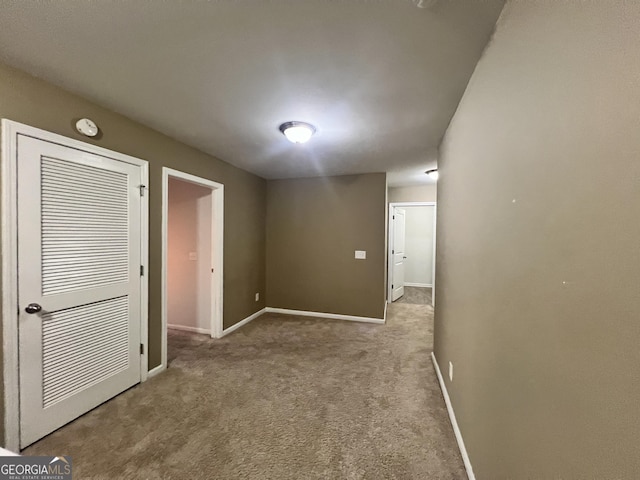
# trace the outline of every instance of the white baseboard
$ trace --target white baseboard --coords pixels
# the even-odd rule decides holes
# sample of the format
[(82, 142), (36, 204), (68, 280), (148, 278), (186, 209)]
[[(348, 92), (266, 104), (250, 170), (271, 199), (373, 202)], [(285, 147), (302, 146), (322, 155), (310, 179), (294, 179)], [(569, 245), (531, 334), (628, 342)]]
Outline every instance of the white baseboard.
[(281, 308), (267, 307), (265, 312), (272, 313), (279, 313), (292, 315), (307, 316), (321, 318), (344, 320), (378, 324), (385, 324), (385, 318), (377, 318), (356, 316), (337, 314), (317, 312), (286, 309)]
[(415, 283), (405, 282), (404, 285), (410, 287), (415, 287), (432, 288), (432, 284), (422, 283)]
[(459, 428), (444, 379), (434, 353), (432, 352), (431, 356), (443, 395), (449, 416), (459, 448), (463, 460), (467, 475), (469, 480), (475, 480), (475, 476), (472, 467), (463, 439), (461, 432)]
[(190, 332), (195, 333), (206, 334), (210, 335), (210, 331), (211, 330), (202, 328), (171, 324), (167, 324), (167, 328), (177, 330)]
[(223, 330), (221, 337), (226, 335), (245, 325), (253, 320), (257, 318), (268, 310), (264, 308), (251, 315), (237, 323), (228, 328)]
[(167, 368), (162, 364), (148, 371), (147, 378), (148, 379), (152, 377), (157, 375), (165, 370)]
[(387, 312), (388, 302), (385, 301), (384, 304), (384, 317), (383, 319), (386, 324)]

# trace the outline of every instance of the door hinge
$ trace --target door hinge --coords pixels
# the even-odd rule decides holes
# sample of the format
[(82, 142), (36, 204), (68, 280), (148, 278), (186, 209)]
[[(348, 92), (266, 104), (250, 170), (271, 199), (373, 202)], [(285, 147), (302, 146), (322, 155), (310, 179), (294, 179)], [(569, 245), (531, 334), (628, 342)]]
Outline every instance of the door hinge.
[(142, 265), (140, 265), (140, 276), (144, 276), (144, 266)]
[(392, 254), (396, 253), (394, 252), (396, 251), (392, 250)]
[(396, 220), (395, 219), (395, 215), (393, 215), (392, 219)]
[(142, 185), (142, 184), (138, 186), (140, 192), (140, 196), (143, 197), (144, 197), (144, 194), (146, 187), (147, 189), (146, 185)]
[(144, 344), (141, 343), (140, 346), (140, 354), (143, 355), (144, 353)]

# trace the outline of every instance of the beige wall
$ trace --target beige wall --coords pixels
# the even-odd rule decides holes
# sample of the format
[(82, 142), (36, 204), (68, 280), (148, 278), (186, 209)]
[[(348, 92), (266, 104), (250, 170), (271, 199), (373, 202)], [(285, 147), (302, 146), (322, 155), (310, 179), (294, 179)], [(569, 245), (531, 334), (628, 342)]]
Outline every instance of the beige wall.
[[(267, 192), (267, 303), (270, 307), (380, 318), (384, 315), (385, 283), (385, 212), (386, 174), (361, 175), (269, 181)], [(354, 250), (367, 250), (367, 260), (355, 260)]]
[[(0, 117), (16, 121), (147, 160), (150, 167), (150, 250), (149, 287), (149, 367), (153, 368), (160, 363), (160, 349), (161, 329), (160, 321), (161, 215), (161, 170), (166, 166), (225, 184), (224, 281), (224, 327), (229, 327), (264, 307), (264, 301), (254, 302), (254, 294), (265, 290), (265, 206), (266, 182), (262, 179), (185, 145), (131, 120), (16, 70), (0, 65)], [(76, 134), (73, 126), (76, 119), (89, 116), (100, 127), (101, 133), (95, 140)]]
[(446, 381), (477, 479), (631, 479), (640, 476), (640, 408), (640, 320), (640, 2), (574, 1), (518, 1), (507, 4), (493, 38), (478, 65), (441, 146), (438, 218), (437, 301), (434, 349), (442, 370), (454, 363), (454, 382)]
[(388, 198), (389, 203), (396, 202), (436, 202), (437, 192), (436, 184), (429, 184), (416, 186), (398, 187), (389, 187)]

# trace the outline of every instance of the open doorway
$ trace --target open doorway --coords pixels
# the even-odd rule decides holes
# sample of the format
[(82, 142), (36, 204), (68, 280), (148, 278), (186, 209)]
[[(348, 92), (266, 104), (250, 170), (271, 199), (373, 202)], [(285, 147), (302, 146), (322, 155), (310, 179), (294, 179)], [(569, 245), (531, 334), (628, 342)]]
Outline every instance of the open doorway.
[(211, 318), (212, 314), (211, 279), (212, 252), (211, 245), (212, 219), (211, 211), (212, 203), (212, 189), (171, 177), (168, 186), (167, 301), (167, 328), (211, 335), (212, 329)]
[(208, 335), (216, 339), (222, 335), (223, 215), (223, 185), (212, 181), (163, 167), (163, 253), (162, 276), (163, 284), (162, 315), (162, 369), (167, 367), (167, 329)]
[(388, 296), (389, 302), (435, 305), (435, 246), (436, 202), (389, 203), (389, 231)]

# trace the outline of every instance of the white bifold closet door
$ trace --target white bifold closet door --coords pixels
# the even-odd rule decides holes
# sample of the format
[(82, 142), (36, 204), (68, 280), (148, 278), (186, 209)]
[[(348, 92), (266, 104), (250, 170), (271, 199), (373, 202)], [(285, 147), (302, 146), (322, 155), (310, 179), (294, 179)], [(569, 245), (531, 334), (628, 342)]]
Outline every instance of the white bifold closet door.
[(46, 141), (20, 135), (18, 141), (18, 267), (20, 411), (20, 443), (23, 448), (140, 381), (141, 203), (139, 186), (142, 179), (142, 167)]

